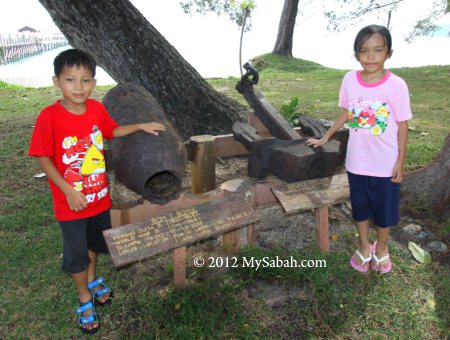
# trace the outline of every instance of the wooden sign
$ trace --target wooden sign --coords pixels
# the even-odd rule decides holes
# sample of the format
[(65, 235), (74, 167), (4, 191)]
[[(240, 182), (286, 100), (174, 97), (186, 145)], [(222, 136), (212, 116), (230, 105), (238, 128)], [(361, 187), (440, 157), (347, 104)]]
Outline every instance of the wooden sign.
[(104, 235), (114, 266), (119, 267), (172, 249), (191, 244), (197, 241), (248, 225), (257, 221), (257, 217), (250, 203), (243, 198), (231, 196), (224, 199), (210, 202), (196, 206), (177, 210), (163, 215), (120, 227), (103, 231)]
[(293, 214), (301, 211), (346, 202), (349, 198), (349, 186), (347, 176), (347, 174), (340, 174), (335, 176), (299, 182), (287, 184), (287, 188), (282, 191), (274, 189), (272, 190), (274, 195), (282, 206), (286, 213)]

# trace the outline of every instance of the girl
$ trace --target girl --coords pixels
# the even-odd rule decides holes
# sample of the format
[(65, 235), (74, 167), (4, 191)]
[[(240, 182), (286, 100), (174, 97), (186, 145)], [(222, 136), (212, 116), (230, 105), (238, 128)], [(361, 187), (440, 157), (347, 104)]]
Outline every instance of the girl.
[[(392, 56), (392, 40), (389, 30), (383, 26), (371, 25), (364, 28), (357, 34), (354, 44), (354, 53), (363, 70), (349, 72), (344, 76), (339, 93), (339, 106), (343, 109), (341, 115), (320, 140), (310, 138), (307, 143), (317, 148), (327, 142), (346, 122), (350, 128), (348, 145), (345, 165), (347, 170), (349, 183), (353, 217), (357, 225), (359, 236), (359, 247), (351, 258), (350, 263), (353, 268), (361, 272), (366, 272), (371, 268), (375, 271), (386, 273), (391, 272), (392, 264), (388, 253), (387, 244), (390, 227), (399, 222), (400, 183), (404, 176), (403, 167), (405, 159), (408, 130), (407, 120), (412, 118), (410, 107), (408, 88), (404, 80), (384, 68), (385, 61)], [(377, 228), (377, 241), (371, 246), (368, 239), (369, 224), (372, 218)]]

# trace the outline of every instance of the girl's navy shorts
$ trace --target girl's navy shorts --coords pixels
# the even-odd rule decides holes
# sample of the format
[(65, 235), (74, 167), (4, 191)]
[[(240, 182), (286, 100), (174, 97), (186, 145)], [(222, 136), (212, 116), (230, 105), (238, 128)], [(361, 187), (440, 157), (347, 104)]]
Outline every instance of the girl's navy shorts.
[(62, 269), (70, 273), (78, 273), (84, 271), (88, 266), (90, 262), (88, 254), (88, 250), (97, 253), (107, 253), (108, 249), (102, 233), (103, 231), (111, 228), (110, 210), (109, 209), (99, 214), (88, 218), (68, 221), (59, 221), (63, 239), (63, 254)]
[(347, 171), (350, 189), (350, 197), (353, 217), (355, 221), (364, 221), (372, 218), (374, 222), (378, 227), (389, 227), (398, 224), (400, 219), (400, 184), (391, 182), (391, 177), (378, 177), (359, 175), (348, 172)]

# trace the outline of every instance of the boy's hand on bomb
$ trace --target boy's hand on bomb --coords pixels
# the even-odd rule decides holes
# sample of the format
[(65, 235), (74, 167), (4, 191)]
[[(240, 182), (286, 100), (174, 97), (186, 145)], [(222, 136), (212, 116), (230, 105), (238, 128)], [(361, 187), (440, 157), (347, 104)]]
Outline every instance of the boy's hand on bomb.
[(155, 135), (158, 135), (158, 131), (165, 131), (166, 129), (164, 125), (159, 123), (151, 122), (153, 123), (144, 123), (140, 124), (140, 126), (141, 130), (147, 133)]

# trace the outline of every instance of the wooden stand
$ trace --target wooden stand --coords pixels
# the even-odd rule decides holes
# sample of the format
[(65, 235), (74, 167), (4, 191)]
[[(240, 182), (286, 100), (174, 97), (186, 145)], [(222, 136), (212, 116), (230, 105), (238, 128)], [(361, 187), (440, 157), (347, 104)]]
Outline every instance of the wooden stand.
[(346, 173), (330, 177), (289, 184), (285, 190), (273, 190), (274, 195), (282, 206), (286, 213), (292, 214), (311, 209), (315, 209), (315, 228), (316, 240), (319, 248), (323, 251), (328, 252), (330, 248), (329, 239), (329, 206), (347, 201), (349, 198), (349, 187)]
[[(315, 233), (318, 246), (323, 251), (330, 251), (329, 232), (328, 207), (349, 200), (349, 192), (346, 174), (289, 184), (281, 180), (255, 181), (234, 180), (223, 183), (220, 188), (215, 189), (215, 157), (245, 155), (249, 152), (230, 135), (216, 136), (193, 136), (189, 142), (192, 179), (191, 193), (184, 193), (177, 199), (163, 205), (152, 204), (146, 201), (141, 205), (127, 209), (112, 209), (113, 226), (127, 225), (104, 233), (111, 254), (111, 248), (114, 265), (118, 266), (167, 251), (173, 250), (174, 271), (173, 275), (175, 289), (186, 289), (186, 246), (204, 238), (223, 235), (223, 250), (234, 255), (240, 251), (242, 244), (255, 244), (255, 228), (254, 223), (258, 220), (252, 208), (273, 204), (278, 201), (288, 215), (311, 209), (315, 209)], [(152, 220), (166, 217), (167, 221), (180, 217), (178, 210), (185, 210), (190, 207), (195, 207), (201, 211), (207, 211), (206, 216), (201, 216), (202, 226), (186, 222), (180, 227), (179, 222), (182, 218), (173, 223), (168, 221), (162, 230), (160, 223), (155, 223), (158, 235), (164, 238), (156, 240), (154, 235), (147, 239), (141, 234), (143, 229), (150, 224), (153, 231), (155, 225)], [(121, 235), (131, 232), (130, 247), (136, 242), (140, 243), (138, 251), (131, 254), (120, 255), (117, 251), (124, 248), (123, 239), (119, 237), (115, 238), (116, 232)], [(249, 114), (249, 121), (258, 128), (263, 136), (267, 131), (257, 117)], [(242, 201), (227, 206), (227, 199), (238, 198)], [(233, 219), (241, 215), (245, 216), (239, 222)], [(213, 217), (220, 211), (223, 215)], [(228, 224), (227, 216), (233, 221)]]

